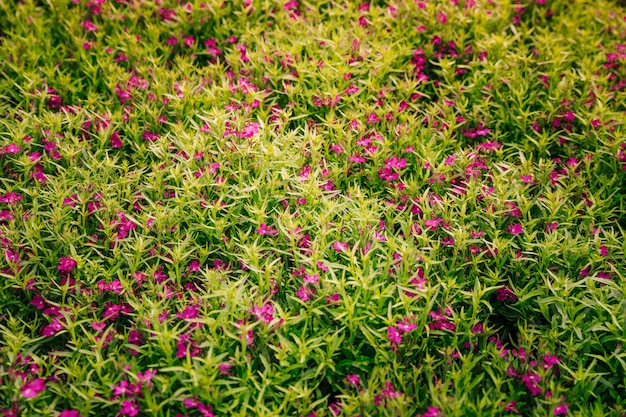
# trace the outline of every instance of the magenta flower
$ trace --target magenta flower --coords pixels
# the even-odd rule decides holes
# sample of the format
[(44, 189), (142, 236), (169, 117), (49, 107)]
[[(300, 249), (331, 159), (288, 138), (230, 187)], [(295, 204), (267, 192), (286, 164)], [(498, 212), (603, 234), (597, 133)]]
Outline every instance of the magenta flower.
[(304, 279), (304, 283), (310, 284), (317, 285), (318, 281), (320, 277), (318, 274), (311, 275), (305, 274)]
[(560, 363), (560, 359), (558, 357), (549, 355), (545, 355), (544, 357), (543, 355), (543, 366), (545, 369), (549, 369), (553, 366), (559, 363)]
[(14, 192), (9, 192), (4, 195), (4, 196), (0, 195), (0, 201), (1, 203), (5, 203), (9, 205), (12, 205), (22, 200), (24, 196), (21, 196)]
[(450, 236), (448, 237), (443, 238), (441, 242), (443, 244), (441, 245), (452, 246), (455, 244), (455, 241), (453, 237)]
[(220, 55), (222, 52), (216, 45), (218, 40), (214, 39), (207, 39), (204, 43), (204, 44), (207, 48), (207, 52), (211, 55), (216, 56)]
[(148, 131), (144, 131), (142, 135), (143, 140), (150, 141), (154, 141), (158, 140), (160, 136), (159, 135)]
[(315, 294), (314, 290), (304, 285), (303, 284), (295, 294), (303, 301), (307, 301), (311, 299)]
[(185, 37), (183, 42), (184, 46), (188, 47), (192, 47), (195, 41), (194, 37), (192, 36), (188, 36), (186, 37)]
[(122, 406), (119, 414), (122, 415), (126, 415), (130, 417), (134, 417), (138, 415), (139, 411), (139, 407), (136, 403), (134, 399), (132, 400), (124, 400), (121, 404)]
[(226, 375), (230, 376), (232, 375), (230, 371), (230, 370), (232, 367), (232, 365), (226, 362), (225, 362), (218, 365), (218, 369), (222, 375)]
[(563, 403), (561, 404), (560, 404), (555, 408), (554, 413), (555, 416), (564, 415), (568, 413), (568, 411), (569, 403)]
[(59, 415), (59, 417), (82, 417), (77, 410), (64, 409)]
[(157, 371), (156, 369), (148, 369), (150, 370), (146, 370), (143, 374), (141, 372), (137, 373), (137, 377), (138, 379), (146, 384), (146, 386), (152, 386), (152, 384), (151, 379), (156, 375)]
[(262, 223), (256, 231), (258, 234), (263, 235), (269, 235), (274, 236), (278, 234), (278, 231), (268, 226), (264, 223)]
[(554, 230), (558, 227), (558, 222), (548, 222), (546, 225), (546, 232), (550, 232)]
[(198, 260), (193, 260), (188, 266), (188, 273), (197, 272), (199, 272), (201, 267), (201, 265)]
[(123, 145), (123, 143), (119, 135), (118, 131), (114, 131), (111, 135), (110, 139), (110, 143), (112, 148), (117, 149), (121, 148)]
[(484, 333), (484, 326), (481, 324), (483, 323), (478, 323), (472, 327), (471, 332), (475, 334), (480, 334)]
[(420, 415), (419, 417), (440, 417), (441, 415), (439, 407), (429, 406), (426, 412)]
[(430, 230), (435, 231), (437, 228), (439, 224), (443, 222), (443, 218), (439, 218), (435, 219), (430, 219), (425, 221), (424, 224), (426, 226), (430, 228)]
[(529, 390), (533, 396), (537, 396), (543, 392), (541, 388), (537, 385), (540, 382), (541, 378), (539, 375), (536, 375), (531, 373), (522, 377), (521, 379)]
[(388, 159), (385, 161), (385, 165), (387, 168), (398, 169), (398, 170), (406, 168), (407, 164), (406, 163), (406, 159), (404, 158), (397, 158), (396, 156), (392, 156), (392, 157)]
[(503, 301), (505, 302), (509, 300), (513, 301), (513, 302), (517, 300), (517, 297), (513, 293), (508, 287), (504, 287), (502, 288), (501, 288), (496, 291), (497, 295), (497, 300), (499, 301)]
[(189, 347), (189, 356), (194, 357), (199, 356), (202, 352), (202, 351), (198, 344), (195, 340), (191, 340), (191, 334), (183, 334), (179, 336), (179, 340), (177, 344), (177, 352), (176, 354), (177, 358), (185, 358), (187, 355), (187, 350)]
[(326, 298), (328, 304), (334, 304), (338, 302), (340, 298), (340, 294), (339, 293), (335, 293), (331, 295), (327, 295)]
[(12, 143), (2, 148), (0, 148), (0, 155), (5, 154), (16, 154), (20, 152), (22, 148)]
[(367, 160), (358, 153), (355, 154), (350, 156), (349, 159), (350, 162), (358, 163), (362, 163), (366, 161)]
[(388, 334), (388, 339), (391, 341), (392, 345), (401, 343), (402, 339), (400, 331), (394, 326), (389, 326), (387, 330)]
[(51, 323), (43, 327), (42, 328), (40, 332), (42, 336), (48, 337), (52, 336), (61, 331), (64, 329), (64, 326), (56, 317), (52, 319)]
[(41, 391), (45, 390), (45, 380), (42, 378), (38, 378), (33, 381), (29, 382), (25, 382), (21, 390), (21, 395), (25, 398), (35, 398)]
[(259, 130), (259, 123), (251, 122), (253, 123), (246, 123), (245, 127), (243, 132), (239, 132), (238, 135), (239, 136), (243, 138), (250, 138), (257, 134)]
[(516, 402), (515, 400), (511, 400), (505, 407), (504, 410), (507, 412), (511, 412), (518, 413), (517, 409), (516, 408)]
[(58, 270), (63, 273), (72, 273), (77, 264), (75, 260), (67, 255), (67, 257), (63, 257), (59, 259), (59, 264), (57, 267)]
[(380, 121), (381, 119), (373, 112), (371, 112), (368, 117), (366, 122), (369, 124), (376, 123)]
[(398, 322), (397, 325), (398, 330), (403, 333), (408, 333), (415, 329), (417, 327), (415, 323), (412, 323)]
[(355, 374), (347, 374), (346, 376), (347, 382), (356, 387), (357, 386), (361, 383), (359, 375)]
[(348, 244), (345, 242), (336, 241), (333, 245), (333, 249), (337, 252), (341, 252), (347, 249), (348, 248)]
[(508, 228), (509, 233), (513, 234), (514, 235), (522, 234), (523, 232), (522, 226), (521, 223), (516, 223), (518, 224), (509, 225)]
[(195, 306), (187, 306), (183, 311), (176, 313), (176, 316), (180, 319), (194, 319), (199, 317), (198, 310), (199, 309)]
[(274, 307), (269, 302), (261, 306), (253, 306), (249, 311), (257, 317), (257, 320), (261, 320), (266, 323), (270, 323), (273, 319)]
[(128, 393), (129, 391), (129, 385), (128, 381), (124, 380), (123, 380), (118, 384), (114, 385), (112, 391), (112, 395), (116, 397), (122, 396)]
[(98, 30), (98, 27), (91, 22), (90, 20), (86, 20), (85, 22), (81, 23), (82, 28), (83, 27), (86, 32), (94, 32)]

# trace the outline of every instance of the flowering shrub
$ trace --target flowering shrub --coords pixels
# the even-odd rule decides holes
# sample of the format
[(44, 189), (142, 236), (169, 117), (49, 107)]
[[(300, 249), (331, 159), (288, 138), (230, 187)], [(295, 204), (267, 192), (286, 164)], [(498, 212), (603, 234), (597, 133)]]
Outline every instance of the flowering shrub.
[(117, 0), (0, 1), (0, 413), (5, 416), (307, 416), (626, 415), (626, 287), (625, 278), (626, 138), (623, 124), (626, 84), (625, 8), (607, 0), (431, 0), (368, 2), (243, 0), (208, 2)]

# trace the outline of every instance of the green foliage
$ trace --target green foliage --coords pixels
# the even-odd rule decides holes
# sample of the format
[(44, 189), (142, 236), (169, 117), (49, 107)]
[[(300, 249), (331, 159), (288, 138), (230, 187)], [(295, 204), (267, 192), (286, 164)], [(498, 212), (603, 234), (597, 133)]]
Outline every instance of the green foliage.
[(523, 2), (480, 0), (352, 3), (329, 1), (146, 2), (131, 0), (0, 0), (0, 412), (7, 416), (336, 416), (624, 415), (626, 411), (626, 239), (626, 144), (624, 124), (626, 80), (625, 9), (606, 0), (530, 0)]

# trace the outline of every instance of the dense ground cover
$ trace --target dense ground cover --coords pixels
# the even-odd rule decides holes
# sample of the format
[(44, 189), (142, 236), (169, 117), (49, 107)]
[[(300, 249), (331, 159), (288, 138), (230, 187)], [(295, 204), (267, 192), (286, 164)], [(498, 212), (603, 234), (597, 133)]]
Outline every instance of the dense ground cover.
[(626, 74), (625, 9), (605, 0), (492, 0), (353, 2), (260, 1), (191, 2), (114, 0), (0, 0), (0, 412), (7, 416), (333, 416), (624, 415), (626, 411), (626, 315), (625, 248), (626, 141), (624, 131)]

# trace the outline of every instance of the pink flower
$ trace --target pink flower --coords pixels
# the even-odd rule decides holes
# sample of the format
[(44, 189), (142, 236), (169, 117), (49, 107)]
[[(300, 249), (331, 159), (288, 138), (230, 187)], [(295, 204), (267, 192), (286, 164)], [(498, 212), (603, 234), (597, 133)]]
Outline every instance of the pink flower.
[(129, 392), (129, 385), (128, 381), (124, 380), (123, 380), (118, 384), (114, 385), (112, 391), (112, 395), (116, 397), (122, 396)]
[(362, 163), (366, 161), (367, 160), (358, 153), (355, 154), (350, 156), (349, 159), (350, 162), (358, 163)]
[(356, 387), (356, 386), (360, 385), (360, 377), (356, 374), (347, 374), (346, 377), (347, 381), (352, 385)]
[(336, 241), (333, 245), (333, 249), (337, 252), (341, 252), (347, 249), (348, 248), (348, 244), (345, 242)]
[(59, 259), (59, 264), (57, 267), (58, 270), (63, 273), (71, 273), (77, 265), (76, 261), (72, 258), (68, 256), (67, 257), (63, 257)]
[(59, 417), (82, 417), (77, 410), (64, 409), (59, 415)]
[(94, 32), (98, 30), (98, 27), (93, 24), (90, 20), (86, 20), (85, 22), (81, 23), (82, 28), (83, 27), (86, 32)]
[(555, 416), (568, 414), (568, 411), (569, 403), (562, 403), (555, 408), (554, 413)]
[(111, 135), (110, 139), (110, 143), (112, 148), (117, 149), (121, 148), (123, 145), (121, 138), (120, 139), (118, 131), (114, 131)]
[(143, 140), (150, 141), (154, 141), (158, 140), (160, 136), (159, 135), (148, 131), (144, 131), (142, 135)]
[(318, 281), (320, 277), (318, 274), (310, 275), (306, 274), (304, 277), (304, 283), (310, 284), (317, 285)]
[(147, 386), (151, 386), (152, 384), (151, 379), (156, 375), (157, 371), (156, 369), (148, 369), (150, 370), (146, 370), (143, 374), (141, 372), (137, 373), (137, 377), (140, 381), (144, 382)]
[(439, 224), (443, 222), (443, 218), (439, 218), (435, 219), (430, 219), (425, 221), (424, 224), (426, 226), (430, 228), (430, 230), (435, 231), (437, 228)]
[(187, 36), (186, 38), (185, 36), (183, 43), (186, 47), (190, 47), (193, 46), (195, 40), (193, 36)]
[(0, 148), (0, 155), (3, 154), (16, 154), (20, 152), (22, 148), (12, 143), (2, 148)]
[(194, 357), (199, 356), (202, 352), (202, 351), (198, 344), (195, 340), (191, 340), (191, 334), (183, 334), (179, 336), (179, 340), (177, 344), (177, 352), (176, 354), (177, 358), (185, 358), (187, 355), (187, 350), (189, 347), (189, 356)]
[(502, 287), (504, 288), (501, 288), (496, 291), (497, 295), (497, 300), (500, 301), (506, 301), (510, 300), (514, 302), (515, 300), (516, 302), (517, 298), (513, 292), (507, 287)]
[(194, 319), (199, 317), (198, 310), (199, 309), (195, 306), (187, 306), (183, 311), (176, 313), (176, 316), (180, 319)]
[(21, 393), (24, 398), (35, 398), (41, 391), (45, 390), (45, 380), (42, 378), (38, 378), (33, 381), (24, 383), (24, 384), (21, 390)]
[(373, 112), (371, 112), (368, 117), (366, 122), (369, 124), (376, 123), (380, 121), (381, 119)]
[(484, 326), (480, 323), (478, 323), (472, 327), (471, 332), (475, 334), (480, 334), (484, 333)]
[(560, 359), (559, 358), (555, 356), (554, 356), (547, 355), (543, 356), (543, 366), (545, 369), (549, 369), (554, 365), (560, 363)]
[(541, 378), (539, 375), (531, 374), (529, 374), (522, 377), (522, 382), (524, 382), (526, 386), (530, 391), (533, 396), (537, 396), (543, 392), (541, 388), (537, 385), (540, 382)]
[(336, 144), (333, 144), (331, 147), (331, 151), (335, 152), (337, 154), (335, 155), (340, 155), (343, 150), (341, 146)]
[(277, 230), (267, 226), (265, 223), (262, 223), (256, 231), (259, 235), (269, 235), (274, 236), (278, 234)]
[(314, 295), (315, 294), (314, 290), (304, 285), (303, 284), (295, 294), (303, 301), (307, 301), (311, 299)]
[(455, 243), (455, 241), (453, 237), (449, 236), (450, 237), (446, 237), (441, 241), (442, 245), (453, 246)]
[(522, 226), (521, 223), (516, 223), (518, 224), (513, 224), (508, 226), (508, 232), (514, 235), (522, 234), (523, 232)]
[(326, 298), (328, 304), (334, 304), (338, 302), (340, 298), (340, 294), (339, 293), (335, 293), (331, 295), (327, 295)]
[(42, 328), (40, 332), (42, 336), (48, 337), (52, 336), (61, 331), (64, 329), (64, 326), (56, 317), (52, 319), (51, 323), (43, 327)]
[(546, 225), (546, 231), (549, 232), (550, 232), (554, 230), (558, 227), (558, 222), (548, 222)]
[(401, 334), (395, 326), (389, 326), (387, 330), (388, 334), (388, 339), (391, 341), (392, 345), (401, 343), (402, 339)]
[(253, 306), (249, 311), (256, 316), (258, 320), (262, 320), (266, 323), (270, 323), (273, 319), (274, 308), (269, 302), (261, 306)]
[(507, 412), (511, 412), (518, 413), (518, 411), (516, 409), (516, 402), (515, 400), (511, 400), (505, 407), (504, 410)]
[(225, 362), (218, 365), (218, 369), (222, 375), (232, 375), (230, 371), (230, 370), (232, 367), (232, 365), (226, 362)]
[(216, 47), (217, 41), (216, 39), (207, 39), (204, 43), (207, 48), (207, 52), (211, 55), (216, 56), (220, 55), (222, 53), (221, 49), (220, 49)]
[(608, 254), (608, 248), (607, 250), (606, 246), (601, 246), (599, 249), (599, 254), (600, 252), (601, 256), (606, 257)]
[(24, 196), (21, 196), (14, 192), (9, 192), (4, 195), (4, 196), (0, 195), (0, 202), (5, 203), (9, 205), (12, 205), (22, 200)]
[(259, 130), (259, 124), (254, 122), (250, 123), (246, 123), (245, 127), (243, 132), (238, 133), (238, 137), (239, 136), (243, 138), (250, 138), (257, 134)]
[(429, 406), (426, 412), (420, 415), (419, 417), (440, 417), (441, 415), (439, 407)]
[(132, 400), (126, 400), (122, 401), (122, 406), (119, 414), (122, 415), (126, 415), (130, 417), (134, 417), (138, 415), (139, 411), (139, 407), (136, 403), (134, 399)]

